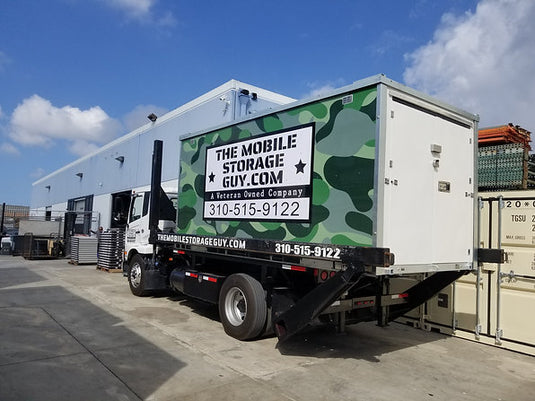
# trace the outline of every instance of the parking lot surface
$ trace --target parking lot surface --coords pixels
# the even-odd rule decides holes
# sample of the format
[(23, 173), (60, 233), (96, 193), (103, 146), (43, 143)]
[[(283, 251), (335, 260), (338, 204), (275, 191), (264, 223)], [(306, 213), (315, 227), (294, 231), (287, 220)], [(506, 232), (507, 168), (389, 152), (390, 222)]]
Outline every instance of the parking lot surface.
[(337, 334), (331, 327), (313, 326), (279, 346), (274, 336), (251, 342), (241, 342), (225, 335), (220, 323), (216, 307), (169, 293), (143, 298), (132, 296), (123, 275), (96, 270), (94, 265), (76, 267), (65, 260), (25, 260), (19, 257), (0, 256), (0, 400), (248, 400), (307, 400), (492, 400), (531, 401), (535, 399), (535, 357), (396, 324), (384, 328), (368, 323), (348, 327), (346, 334)]

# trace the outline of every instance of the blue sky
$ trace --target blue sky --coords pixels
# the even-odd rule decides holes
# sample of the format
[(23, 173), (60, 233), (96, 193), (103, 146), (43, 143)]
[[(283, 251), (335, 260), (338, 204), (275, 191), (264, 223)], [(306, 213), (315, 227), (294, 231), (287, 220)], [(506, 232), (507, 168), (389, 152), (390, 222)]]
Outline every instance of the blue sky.
[(153, 110), (159, 114), (177, 107), (233, 78), (295, 98), (302, 98), (380, 73), (481, 116), (482, 127), (512, 122), (530, 130), (535, 129), (535, 114), (531, 110), (535, 102), (535, 2), (531, 0), (404, 0), (380, 1), (342, 0), (248, 1), (102, 0), (0, 0), (0, 203), (29, 205), (32, 182), (146, 122), (146, 115)]

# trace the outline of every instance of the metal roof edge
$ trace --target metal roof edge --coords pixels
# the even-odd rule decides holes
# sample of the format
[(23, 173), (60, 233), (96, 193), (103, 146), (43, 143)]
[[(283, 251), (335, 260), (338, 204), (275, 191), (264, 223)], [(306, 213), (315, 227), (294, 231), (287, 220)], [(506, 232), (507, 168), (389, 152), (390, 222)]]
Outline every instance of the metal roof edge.
[(258, 94), (260, 94), (263, 99), (274, 102), (283, 104), (287, 104), (296, 101), (296, 99), (287, 96), (271, 91), (261, 88), (257, 86), (246, 83), (232, 79), (231, 81), (235, 83), (236, 85), (235, 89), (247, 89), (251, 92), (255, 92)]
[(181, 135), (178, 139), (184, 140), (223, 128), (227, 126), (241, 123), (282, 111), (297, 107), (323, 99), (325, 99), (370, 86), (382, 84), (430, 103), (436, 106), (462, 116), (468, 120), (479, 121), (479, 116), (456, 107), (441, 101), (431, 96), (393, 80), (382, 74), (378, 74), (358, 80), (348, 85), (334, 89), (316, 96), (295, 101), (295, 102), (284, 105), (236, 120), (231, 123), (221, 124), (215, 127), (186, 134)]
[(282, 111), (301, 106), (318, 100), (325, 99), (373, 85), (383, 84), (423, 100), (474, 121), (479, 121), (479, 115), (470, 113), (446, 103), (391, 79), (382, 74), (377, 74), (372, 76), (358, 80), (348, 85), (338, 88), (332, 90), (313, 97), (303, 99), (252, 115), (236, 120), (231, 123), (221, 124), (218, 126), (203, 130), (181, 135), (178, 139), (184, 140), (223, 128), (227, 126), (241, 123)]
[(378, 74), (355, 82), (349, 85), (334, 89), (316, 96), (298, 100), (264, 111), (260, 113), (254, 114), (235, 120), (230, 123), (226, 123), (210, 128), (189, 133), (181, 135), (178, 139), (183, 140), (223, 128), (227, 126), (238, 124), (285, 110), (293, 108), (319, 100), (324, 99), (365, 87), (378, 84), (384, 76), (383, 74)]
[(471, 120), (479, 122), (480, 118), (478, 114), (472, 113), (452, 105), (451, 104), (438, 99), (421, 91), (412, 88), (393, 80), (383, 76), (382, 83), (388, 86), (401, 91), (409, 95), (414, 96), (430, 103), (436, 106), (447, 110)]

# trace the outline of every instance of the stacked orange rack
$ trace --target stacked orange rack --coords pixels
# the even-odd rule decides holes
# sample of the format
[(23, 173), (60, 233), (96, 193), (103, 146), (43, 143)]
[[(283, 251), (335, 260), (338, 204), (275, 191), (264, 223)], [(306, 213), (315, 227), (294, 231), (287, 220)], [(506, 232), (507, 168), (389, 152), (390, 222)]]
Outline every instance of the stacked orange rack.
[(478, 139), (479, 145), (480, 147), (485, 146), (512, 143), (517, 143), (522, 145), (529, 150), (531, 150), (530, 143), (531, 139), (530, 136), (531, 132), (524, 129), (517, 125), (516, 126), (510, 123), (511, 124), (495, 127), (487, 128), (479, 130)]

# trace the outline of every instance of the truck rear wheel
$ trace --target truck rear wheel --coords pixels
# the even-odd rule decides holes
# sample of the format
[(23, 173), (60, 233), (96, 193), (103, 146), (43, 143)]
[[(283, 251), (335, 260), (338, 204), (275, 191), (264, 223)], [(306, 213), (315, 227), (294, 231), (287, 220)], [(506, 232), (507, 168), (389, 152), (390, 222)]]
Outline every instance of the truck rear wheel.
[(264, 329), (267, 317), (267, 308), (264, 290), (261, 284), (254, 278), (242, 273), (229, 276), (224, 282), (220, 292), (219, 301), (219, 311), (222, 324), (226, 333), (232, 337), (241, 340), (248, 340), (259, 336)]
[(144, 296), (148, 294), (148, 292), (145, 288), (145, 262), (139, 254), (135, 254), (132, 258), (129, 264), (128, 280), (131, 292), (137, 296)]

